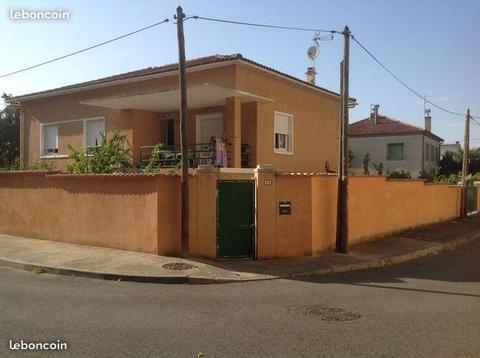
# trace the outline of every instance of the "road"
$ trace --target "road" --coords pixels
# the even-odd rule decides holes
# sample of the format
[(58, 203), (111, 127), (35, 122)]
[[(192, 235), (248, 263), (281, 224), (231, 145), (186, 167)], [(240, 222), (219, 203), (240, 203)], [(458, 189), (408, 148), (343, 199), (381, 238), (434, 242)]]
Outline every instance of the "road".
[[(243, 356), (316, 357), (380, 356), (389, 357), (480, 357), (480, 239), (476, 242), (449, 252), (393, 267), (333, 275), (328, 277), (303, 280), (283, 280), (217, 285), (165, 285), (106, 281), (26, 272), (0, 267), (0, 357), (14, 355), (8, 349), (9, 341), (55, 341), (59, 339), (68, 343), (68, 351), (58, 352), (54, 356), (146, 357), (151, 356), (182, 357), (235, 357)], [(326, 321), (314, 314), (322, 307), (348, 310), (347, 318), (358, 318), (348, 321)], [(36, 355), (47, 356), (45, 351)]]

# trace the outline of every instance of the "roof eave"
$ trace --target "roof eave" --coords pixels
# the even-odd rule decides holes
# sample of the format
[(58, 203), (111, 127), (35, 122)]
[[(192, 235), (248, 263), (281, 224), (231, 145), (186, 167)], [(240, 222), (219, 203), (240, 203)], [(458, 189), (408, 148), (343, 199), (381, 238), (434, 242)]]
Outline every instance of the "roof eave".
[[(178, 73), (178, 69), (174, 69), (163, 71), (160, 68), (158, 73), (154, 73), (134, 76), (126, 78), (84, 85), (81, 84), (62, 87), (55, 89), (37, 92), (13, 97), (11, 101), (18, 102), (24, 102), (44, 98), (61, 95), (74, 93), (129, 83), (164, 77)], [(256, 62), (240, 56), (236, 56), (223, 61), (219, 61), (203, 64), (187, 66), (186, 71), (189, 72), (199, 71), (204, 69), (222, 67), (234, 64), (241, 63), (250, 65), (264, 71), (268, 72), (312, 89), (337, 98), (341, 95), (327, 89), (310, 84), (300, 79)], [(356, 102), (355, 98), (351, 97), (349, 101)]]

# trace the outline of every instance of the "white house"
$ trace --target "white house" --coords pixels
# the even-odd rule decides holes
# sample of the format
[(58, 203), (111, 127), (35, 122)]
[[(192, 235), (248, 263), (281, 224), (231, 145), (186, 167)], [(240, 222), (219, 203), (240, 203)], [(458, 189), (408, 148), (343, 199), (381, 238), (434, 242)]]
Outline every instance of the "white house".
[[(428, 110), (425, 117), (425, 128), (418, 127), (383, 115), (378, 114), (378, 106), (375, 105), (370, 117), (351, 124), (348, 129), (349, 143), (349, 149), (353, 157), (350, 163), (352, 172), (359, 174), (363, 172), (363, 163), (366, 153), (370, 155), (371, 163), (383, 164), (385, 175), (398, 168), (409, 172), (413, 177), (417, 177), (423, 172), (430, 172), (440, 160), (440, 147), (444, 140), (431, 132), (431, 118)], [(377, 173), (370, 163), (370, 174)]]

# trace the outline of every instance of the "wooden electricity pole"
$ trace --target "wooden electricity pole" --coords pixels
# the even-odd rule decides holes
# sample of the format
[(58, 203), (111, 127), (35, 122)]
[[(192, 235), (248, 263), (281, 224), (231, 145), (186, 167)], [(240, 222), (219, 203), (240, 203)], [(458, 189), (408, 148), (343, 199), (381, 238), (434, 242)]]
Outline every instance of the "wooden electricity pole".
[(348, 148), (349, 105), (349, 61), (350, 39), (351, 33), (347, 25), (342, 33), (344, 37), (344, 54), (341, 66), (341, 136), (340, 145), (339, 178), (339, 193), (337, 223), (337, 230), (336, 251), (342, 253), (348, 253), (348, 169), (349, 165)]
[(182, 251), (184, 254), (188, 254), (189, 248), (189, 197), (188, 180), (189, 170), (188, 147), (186, 128), (187, 126), (187, 95), (186, 86), (185, 53), (183, 22), (185, 16), (182, 7), (178, 6), (176, 10), (177, 32), (179, 59), (179, 80), (180, 102), (180, 140), (182, 167), (181, 180), (181, 199), (182, 203), (181, 212), (181, 236)]
[(463, 151), (462, 176), (462, 188), (461, 209), (461, 217), (467, 217), (467, 187), (469, 159), (470, 123), (470, 109), (467, 109), (467, 112), (465, 120), (464, 146)]

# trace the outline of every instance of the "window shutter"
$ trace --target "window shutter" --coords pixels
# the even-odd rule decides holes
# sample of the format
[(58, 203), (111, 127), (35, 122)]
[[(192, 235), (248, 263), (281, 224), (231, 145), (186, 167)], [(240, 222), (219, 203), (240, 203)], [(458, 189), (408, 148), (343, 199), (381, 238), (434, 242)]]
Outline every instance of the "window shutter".
[(289, 134), (290, 122), (290, 117), (280, 114), (276, 113), (275, 116), (275, 122), (274, 126), (275, 133), (283, 134), (287, 135)]
[(93, 147), (101, 145), (101, 133), (104, 133), (105, 130), (104, 121), (103, 119), (100, 119), (96, 120), (90, 120), (86, 121), (86, 146), (89, 147)]
[(43, 141), (44, 154), (48, 155), (49, 154), (53, 154), (57, 152), (58, 150), (58, 127), (54, 125), (48, 125), (43, 127), (44, 143)]

